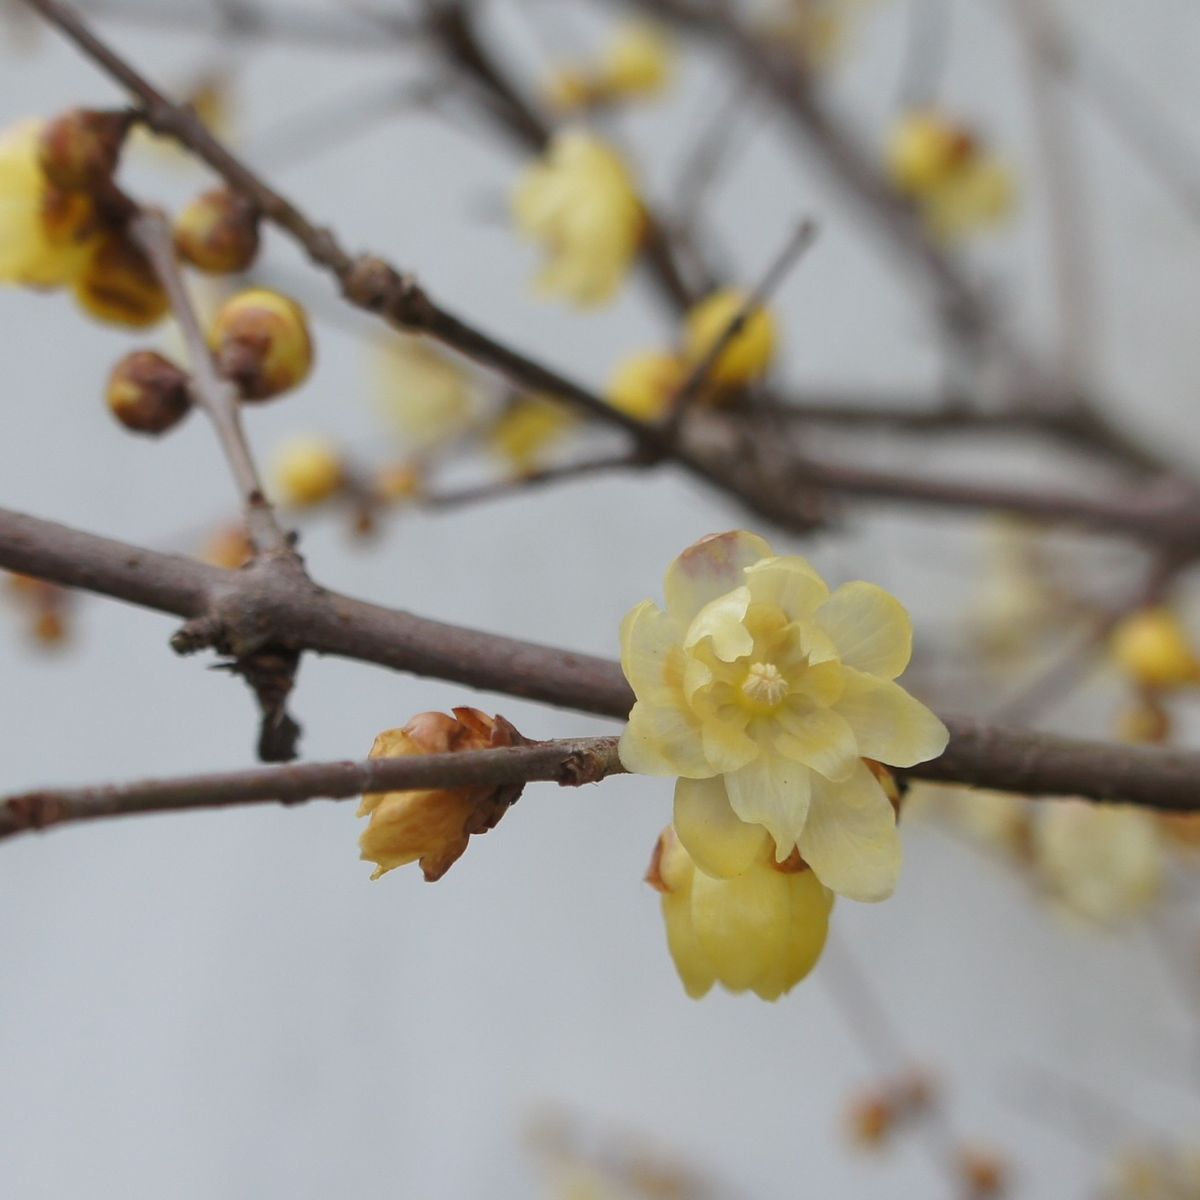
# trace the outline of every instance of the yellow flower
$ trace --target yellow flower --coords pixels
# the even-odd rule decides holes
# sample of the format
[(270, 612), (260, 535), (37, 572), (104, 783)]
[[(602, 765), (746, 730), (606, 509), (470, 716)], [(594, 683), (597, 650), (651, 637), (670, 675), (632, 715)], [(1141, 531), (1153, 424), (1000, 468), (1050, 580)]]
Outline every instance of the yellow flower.
[(600, 62), (598, 77), (600, 84), (608, 94), (627, 97), (652, 95), (660, 92), (669, 80), (672, 64), (670, 45), (660, 29), (648, 23), (635, 20), (621, 23)]
[(526, 475), (538, 469), (541, 465), (545, 452), (576, 423), (575, 415), (560, 403), (541, 396), (531, 395), (519, 398), (507, 409), (490, 432), (489, 441), (492, 450), (508, 462), (517, 475)]
[(886, 165), (894, 186), (917, 202), (933, 234), (948, 239), (1001, 221), (1012, 208), (1014, 191), (1011, 172), (996, 156), (988, 152), (967, 129), (928, 109), (907, 113), (895, 126), (887, 148)]
[(1110, 642), (1111, 652), (1117, 664), (1137, 685), (1152, 689), (1169, 689), (1196, 682), (1200, 673), (1200, 667), (1186, 633), (1177, 617), (1165, 606), (1143, 609), (1124, 618), (1113, 631)]
[[(427, 882), (439, 880), (466, 849), (470, 836), (492, 829), (521, 792), (521, 785), (487, 786), (458, 789), (428, 789), (365, 794), (357, 814), (371, 819), (360, 839), (362, 859), (377, 863), (372, 880), (395, 868), (418, 861)], [(438, 712), (421, 713), (401, 729), (387, 730), (376, 738), (369, 757), (374, 758), (468, 751), (514, 745), (520, 740), (516, 730), (501, 717), (493, 718), (474, 708), (458, 707), (451, 716)]]
[(727, 809), (747, 824), (764, 826), (774, 840), (780, 862), (797, 849), (825, 885), (852, 898), (878, 901), (893, 891), (902, 858), (892, 805), (864, 758), (903, 768), (940, 755), (949, 735), (938, 718), (895, 683), (911, 654), (911, 625), (905, 608), (885, 590), (865, 582), (846, 583), (832, 593), (805, 558), (774, 556), (765, 540), (744, 531), (708, 536), (684, 552), (669, 568), (665, 579), (666, 611), (645, 600), (627, 615), (622, 626), (622, 666), (637, 698), (619, 746), (625, 768), (638, 773), (680, 776), (675, 805), (681, 836), (700, 821), (727, 822)]
[(620, 360), (610, 379), (607, 390), (607, 398), (614, 407), (641, 421), (654, 422), (664, 417), (670, 408), (674, 398), (687, 377), (687, 368), (675, 355), (661, 351), (645, 351)]
[(94, 204), (82, 193), (68, 193), (50, 186), (39, 163), (40, 136), (45, 123), (29, 118), (0, 133), (0, 283), (49, 288), (62, 286), (74, 280), (89, 263), (95, 238)]
[(1080, 915), (1099, 922), (1110, 922), (1143, 909), (1158, 894), (1163, 870), (1163, 849), (1158, 827), (1152, 815), (1132, 807), (1094, 804), (1082, 800), (1042, 801), (1036, 811), (1032, 829), (1034, 861), (1045, 884), (1068, 908)]
[[(734, 336), (719, 356), (709, 372), (709, 379), (720, 386), (733, 387), (747, 383), (763, 374), (771, 364), (776, 351), (777, 334), (775, 319), (766, 309), (756, 308), (750, 314), (741, 332)], [(747, 294), (736, 289), (725, 289), (712, 294), (693, 307), (686, 317), (684, 339), (684, 357), (692, 367), (701, 362), (721, 338), (747, 302)]]
[(549, 258), (536, 283), (545, 294), (559, 294), (581, 307), (611, 300), (622, 282), (639, 247), (645, 223), (644, 212), (628, 168), (616, 152), (592, 134), (577, 130), (557, 133), (544, 156), (529, 168), (513, 196), (514, 216), (519, 230), (543, 246)]
[(646, 879), (661, 892), (670, 953), (689, 997), (700, 998), (717, 982), (732, 992), (752, 990), (765, 1000), (777, 1000), (810, 972), (823, 950), (833, 895), (810, 870), (777, 867), (768, 841), (762, 845), (760, 854), (737, 875), (717, 879), (700, 870), (672, 828), (668, 828), (660, 838)]
[(375, 371), (374, 388), (378, 411), (415, 453), (425, 453), (465, 434), (478, 416), (478, 402), (472, 378), (458, 360), (420, 337), (396, 334), (381, 342)]
[(344, 470), (341, 456), (328, 439), (316, 436), (300, 436), (287, 441), (277, 453), (275, 464), (275, 479), (277, 491), (282, 502), (297, 506), (306, 506), (318, 504), (335, 494), (343, 486)]

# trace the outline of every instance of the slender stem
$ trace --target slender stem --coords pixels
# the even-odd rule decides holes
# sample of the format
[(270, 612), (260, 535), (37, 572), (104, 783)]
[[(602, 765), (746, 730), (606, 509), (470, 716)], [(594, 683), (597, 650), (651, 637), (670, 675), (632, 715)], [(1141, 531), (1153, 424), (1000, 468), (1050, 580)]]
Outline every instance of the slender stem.
[(465, 487), (452, 491), (435, 492), (417, 496), (414, 502), (418, 507), (434, 509), (452, 509), (511, 495), (520, 494), (549, 485), (567, 482), (613, 471), (635, 469), (645, 466), (642, 461), (627, 454), (615, 454), (546, 468), (525, 475)]
[(191, 368), (190, 391), (195, 402), (207, 415), (214, 428), (236, 484), (250, 538), (260, 552), (291, 555), (291, 543), (278, 522), (265, 494), (242, 427), (238, 392), (235, 386), (218, 373), (175, 255), (170, 225), (159, 211), (144, 209), (130, 223), (131, 233), (147, 255), (167, 293), (187, 349)]
[(279, 766), (119, 784), (37, 790), (0, 799), (0, 840), (23, 831), (114, 816), (185, 811), (262, 803), (292, 804), (317, 798), (343, 799), (378, 791), (474, 787), (542, 781), (571, 785), (593, 782), (624, 771), (617, 754), (615, 737), (558, 740), (490, 750)]

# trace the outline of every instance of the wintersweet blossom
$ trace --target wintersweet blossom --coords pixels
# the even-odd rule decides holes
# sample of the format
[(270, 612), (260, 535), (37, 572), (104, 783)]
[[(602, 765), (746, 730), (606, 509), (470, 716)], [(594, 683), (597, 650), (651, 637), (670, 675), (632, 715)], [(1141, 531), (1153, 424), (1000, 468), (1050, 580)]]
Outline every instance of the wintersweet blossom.
[[(758, 306), (749, 313), (741, 330), (731, 338), (709, 369), (708, 380), (720, 387), (735, 387), (748, 383), (764, 374), (774, 360), (778, 339), (775, 317), (767, 310)], [(689, 365), (695, 366), (703, 362), (721, 340), (747, 304), (749, 298), (746, 292), (730, 288), (712, 293), (694, 306), (685, 319), (683, 354)]]
[(38, 158), (43, 121), (28, 118), (0, 133), (0, 283), (47, 288), (60, 287), (76, 279), (88, 265), (95, 238), (94, 204), (86, 195), (54, 188), (45, 177)]
[(695, 999), (704, 996), (717, 981), (733, 993), (752, 990), (765, 1000), (775, 1000), (804, 978), (817, 962), (825, 943), (833, 895), (812, 872), (793, 860), (781, 866), (775, 862), (768, 840), (761, 843), (757, 855), (737, 874), (717, 879), (701, 871), (674, 830), (669, 827), (660, 837), (646, 878), (660, 893), (670, 952), (687, 994)]
[(664, 417), (671, 407), (673, 399), (685, 381), (689, 370), (676, 355), (663, 351), (646, 351), (631, 355), (618, 363), (609, 379), (606, 394), (612, 406), (641, 421), (655, 421)]
[(1116, 663), (1132, 682), (1143, 688), (1158, 690), (1177, 688), (1200, 680), (1200, 665), (1186, 631), (1178, 618), (1169, 608), (1158, 606), (1141, 609), (1123, 618), (1114, 629), (1110, 641), (1111, 652)]
[(540, 469), (547, 454), (576, 423), (577, 417), (561, 403), (542, 395), (527, 395), (517, 399), (506, 409), (489, 433), (488, 442), (492, 451), (505, 461), (516, 475), (523, 476)]
[(630, 171), (618, 153), (595, 136), (580, 130), (568, 130), (555, 136), (543, 157), (528, 168), (513, 197), (513, 210), (518, 229), (544, 247), (549, 258), (536, 283), (541, 292), (560, 295), (579, 306), (599, 304), (614, 297), (638, 249), (645, 226), (645, 216)]
[(681, 838), (703, 858), (705, 849), (688, 832), (699, 825), (727, 825), (731, 814), (747, 825), (766, 827), (780, 862), (797, 850), (825, 885), (854, 899), (878, 900), (892, 894), (902, 857), (892, 804), (864, 758), (903, 768), (940, 755), (949, 737), (940, 720), (893, 681), (909, 663), (912, 635), (908, 613), (892, 595), (868, 582), (848, 582), (832, 593), (810, 563), (798, 556), (775, 556), (763, 538), (739, 531), (706, 537), (688, 549), (669, 567), (665, 581), (666, 610), (644, 600), (627, 615), (622, 625), (622, 666), (637, 699), (620, 742), (620, 759), (631, 772), (679, 777), (677, 811)]
[(1144, 909), (1159, 893), (1164, 867), (1163, 843), (1154, 816), (1131, 806), (1100, 805), (1081, 800), (1044, 801), (1037, 806), (1031, 832), (1034, 863), (1040, 876), (1053, 895), (1074, 913), (1099, 923), (1111, 923)]

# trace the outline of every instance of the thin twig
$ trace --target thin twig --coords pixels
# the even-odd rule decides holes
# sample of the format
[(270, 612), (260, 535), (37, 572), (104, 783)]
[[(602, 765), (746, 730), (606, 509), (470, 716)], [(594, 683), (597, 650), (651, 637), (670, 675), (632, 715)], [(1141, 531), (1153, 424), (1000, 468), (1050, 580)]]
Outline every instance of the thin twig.
[(266, 497), (241, 424), (239, 397), (236, 387), (218, 373), (175, 255), (170, 226), (159, 211), (145, 209), (131, 221), (130, 230), (152, 264), (168, 296), (188, 352), (191, 373), (190, 390), (193, 400), (207, 415), (214, 428), (236, 484), (249, 536), (260, 552), (278, 555), (292, 555), (291, 541), (278, 522)]
[(506, 496), (519, 494), (553, 484), (568, 482), (593, 475), (620, 470), (643, 468), (647, 465), (642, 459), (623, 453), (549, 467), (519, 476), (456, 489), (415, 496), (413, 503), (418, 507), (433, 509), (453, 509)]
[(23, 831), (109, 817), (218, 808), (261, 803), (293, 804), (318, 798), (343, 799), (377, 791), (475, 787), (550, 780), (567, 786), (596, 781), (624, 771), (617, 755), (615, 737), (600, 737), (543, 742), (496, 749), (351, 761), (289, 765), (108, 785), (34, 790), (0, 800), (0, 840)]

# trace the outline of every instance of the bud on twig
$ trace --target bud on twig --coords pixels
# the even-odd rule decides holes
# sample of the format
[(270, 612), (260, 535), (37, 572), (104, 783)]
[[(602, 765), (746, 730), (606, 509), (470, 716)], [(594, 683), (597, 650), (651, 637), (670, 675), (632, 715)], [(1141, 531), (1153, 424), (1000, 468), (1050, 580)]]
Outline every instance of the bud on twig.
[(160, 354), (153, 351), (137, 351), (127, 355), (119, 361), (110, 376), (106, 392), (107, 403), (114, 416), (129, 429), (140, 433), (161, 434), (175, 425), (187, 414), (191, 405), (188, 389), (189, 378), (184, 371)]
[(213, 274), (229, 274), (247, 270), (256, 258), (260, 245), (258, 211), (250, 201), (228, 189), (218, 189), (202, 194), (182, 211), (175, 223), (175, 246), (181, 258), (198, 269)]
[(274, 397), (297, 386), (307, 378), (313, 363), (313, 348), (304, 310), (285, 296), (262, 288), (241, 293), (228, 301), (217, 313), (210, 335), (210, 341), (220, 372), (238, 386), (244, 399), (261, 400)]
[(48, 122), (42, 130), (39, 145), (39, 163), (44, 174), (51, 184), (64, 190), (94, 192), (105, 189), (111, 182), (130, 123), (129, 117), (125, 113), (80, 109), (72, 109)]

